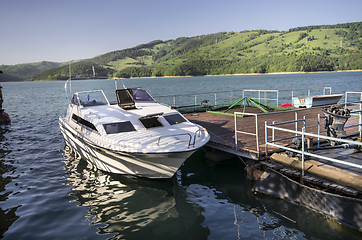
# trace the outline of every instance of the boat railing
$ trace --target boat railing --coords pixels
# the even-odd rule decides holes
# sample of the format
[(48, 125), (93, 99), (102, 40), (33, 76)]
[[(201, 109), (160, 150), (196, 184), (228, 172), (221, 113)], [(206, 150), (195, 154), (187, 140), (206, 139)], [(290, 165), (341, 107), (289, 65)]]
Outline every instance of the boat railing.
[(195, 146), (196, 142), (196, 138), (198, 135), (201, 136), (202, 131), (207, 130), (204, 128), (200, 129), (199, 129), (194, 132), (194, 136), (193, 136), (189, 133), (174, 134), (172, 135), (161, 136), (158, 138), (158, 142), (157, 144), (159, 147), (161, 139), (164, 138), (171, 137), (175, 137), (179, 136), (186, 135), (189, 137), (188, 148), (191, 146)]
[(292, 89), (286, 90), (268, 90), (246, 89), (222, 91), (206, 92), (190, 93), (184, 94), (166, 95), (154, 96), (159, 102), (163, 102), (173, 107), (192, 106), (198, 106), (204, 103), (215, 106), (219, 104), (223, 104), (243, 97), (248, 97), (253, 98), (261, 102), (276, 104), (277, 106), (282, 103), (290, 103), (290, 99), (292, 99), (296, 95), (307, 95), (309, 96), (313, 93), (319, 92), (322, 90), (323, 95), (331, 94), (331, 87), (320, 87), (318, 88)]
[[(302, 127), (302, 131), (298, 131), (280, 127), (278, 127), (284, 123), (272, 124), (268, 124), (265, 121), (265, 149), (266, 157), (268, 154), (268, 147), (274, 147), (285, 150), (297, 153), (297, 154), (301, 154), (302, 166), (302, 175), (304, 175), (304, 168), (305, 156), (308, 156), (328, 161), (335, 163), (341, 164), (362, 169), (362, 165), (354, 163), (344, 161), (332, 158), (314, 153), (308, 152), (305, 146), (306, 146), (307, 137), (314, 138), (323, 139), (340, 143), (345, 145), (342, 146), (347, 147), (351, 146), (353, 147), (357, 146), (362, 147), (362, 142), (355, 141), (338, 138), (326, 136), (318, 134), (308, 133), (305, 131), (306, 127)], [(296, 149), (277, 143), (286, 139), (268, 140), (268, 129), (272, 130), (273, 132), (277, 130), (278, 131), (292, 133), (296, 135), (301, 137), (301, 150)]]
[(182, 133), (180, 134), (176, 134), (170, 135), (160, 136), (158, 139), (157, 145), (160, 146), (160, 142), (162, 138), (164, 138), (175, 137), (184, 135), (189, 137), (188, 146), (188, 148), (193, 145), (195, 144), (193, 143), (192, 145), (191, 141), (192, 143), (192, 137), (190, 133)]
[(196, 139), (197, 135), (201, 136), (202, 131), (205, 131), (207, 129), (203, 128), (201, 129), (199, 129), (195, 131), (194, 135), (194, 139), (192, 145), (193, 146), (195, 146), (196, 142)]

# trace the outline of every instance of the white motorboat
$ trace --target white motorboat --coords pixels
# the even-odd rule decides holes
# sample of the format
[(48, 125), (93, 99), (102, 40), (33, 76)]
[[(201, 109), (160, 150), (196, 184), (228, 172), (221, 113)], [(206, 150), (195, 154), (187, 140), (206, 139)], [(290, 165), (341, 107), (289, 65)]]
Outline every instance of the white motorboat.
[(101, 170), (119, 174), (127, 174), (151, 178), (170, 178), (190, 155), (203, 146), (209, 141), (210, 137), (206, 129), (189, 121), (177, 111), (165, 105), (157, 103), (144, 89), (138, 88), (120, 89), (116, 90), (117, 103), (111, 105), (102, 90), (78, 92), (74, 94), (69, 105), (66, 116), (59, 118), (59, 125), (66, 144), (83, 158)]
[(329, 95), (321, 95), (313, 96), (297, 97), (293, 97), (293, 105), (298, 108), (307, 108), (319, 106), (325, 106), (337, 104), (339, 101), (343, 96), (343, 94), (333, 94)]

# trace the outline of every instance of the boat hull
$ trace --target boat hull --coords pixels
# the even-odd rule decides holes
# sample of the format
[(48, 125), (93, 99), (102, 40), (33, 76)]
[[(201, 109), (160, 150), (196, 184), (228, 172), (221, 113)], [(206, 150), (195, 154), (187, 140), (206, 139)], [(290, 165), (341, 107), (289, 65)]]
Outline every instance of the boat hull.
[(293, 104), (295, 107), (302, 108), (307, 108), (319, 106), (323, 106), (337, 104), (339, 100), (343, 97), (343, 94), (336, 94), (332, 95), (324, 95), (316, 96), (298, 97), (294, 97), (293, 100)]
[(191, 156), (197, 149), (181, 152), (149, 153), (135, 153), (114, 151), (97, 146), (85, 140), (84, 138), (80, 137), (78, 133), (65, 124), (60, 119), (59, 123), (62, 135), (63, 135), (65, 142), (69, 147), (89, 163), (101, 170), (112, 173), (121, 174), (133, 175), (141, 177), (154, 178), (171, 178), (187, 158)]

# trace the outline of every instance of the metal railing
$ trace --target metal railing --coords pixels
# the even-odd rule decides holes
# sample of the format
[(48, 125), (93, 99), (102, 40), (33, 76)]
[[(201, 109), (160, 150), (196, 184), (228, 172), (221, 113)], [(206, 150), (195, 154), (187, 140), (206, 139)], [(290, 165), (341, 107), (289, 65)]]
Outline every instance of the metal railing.
[[(303, 121), (304, 121), (304, 127), (305, 125), (305, 118), (303, 115), (303, 120), (298, 120), (298, 113), (299, 111), (303, 111), (306, 109), (295, 109), (297, 110), (292, 110), (281, 112), (274, 112), (257, 114), (255, 113), (235, 112), (234, 113), (234, 127), (235, 147), (236, 151), (238, 148), (238, 133), (242, 134), (255, 136), (255, 140), (256, 144), (257, 152), (260, 152), (259, 142), (259, 131), (258, 116), (261, 115), (268, 114), (289, 113), (294, 112), (295, 120), (287, 123), (295, 123), (295, 129), (297, 132), (298, 128), (298, 122)], [(254, 132), (250, 132), (242, 131), (238, 130), (237, 121), (237, 119), (238, 115), (242, 115), (253, 116), (255, 117), (255, 134)], [(274, 141), (275, 135), (273, 130), (272, 137)], [(250, 128), (253, 129), (254, 129), (254, 128)]]
[[(247, 93), (257, 93), (257, 97), (253, 97), (256, 99), (260, 102), (265, 102), (265, 103), (269, 101), (276, 101), (276, 105), (279, 105), (279, 90), (243, 90), (242, 93), (242, 97), (246, 97)], [(274, 93), (276, 94), (275, 98), (268, 98), (268, 93)]]
[(203, 100), (207, 100), (210, 104), (215, 106), (219, 104), (223, 104), (242, 97), (250, 97), (256, 99), (260, 102), (269, 102), (274, 103), (278, 105), (282, 103), (290, 103), (290, 95), (293, 103), (293, 97), (296, 95), (303, 95), (307, 94), (309, 97), (313, 93), (322, 90), (324, 95), (328, 94), (331, 95), (331, 87), (322, 87), (318, 88), (293, 89), (285, 90), (259, 90), (251, 89), (237, 90), (223, 91), (203, 92), (184, 94), (154, 96), (154, 98), (159, 99), (163, 102), (169, 105), (174, 107), (187, 106), (195, 106), (199, 105)]
[[(326, 140), (335, 141), (340, 143), (344, 143), (347, 146), (358, 146), (362, 147), (362, 142), (358, 142), (339, 138), (330, 137), (318, 134), (314, 134), (305, 132), (305, 125), (302, 129), (302, 131), (297, 131), (284, 128), (277, 127), (275, 126), (280, 125), (284, 123), (274, 124), (269, 125), (265, 121), (265, 141), (266, 155), (268, 155), (268, 146), (271, 146), (293, 152), (301, 154), (302, 164), (302, 175), (304, 175), (304, 168), (305, 156), (309, 156), (340, 164), (341, 164), (362, 169), (362, 165), (348, 162), (312, 153), (306, 151), (305, 147), (306, 137), (310, 137), (321, 138)], [(281, 145), (276, 143), (286, 139), (281, 139), (270, 141), (268, 141), (268, 129), (281, 131), (286, 132), (293, 133), (298, 136), (301, 136), (302, 144), (302, 149), (300, 150), (295, 149)]]
[[(197, 136), (201, 137), (202, 132), (207, 129), (203, 128), (201, 129), (199, 129), (194, 132), (194, 136), (193, 136), (189, 133), (184, 133), (169, 135), (162, 136), (158, 137), (157, 145), (160, 146), (160, 142), (162, 138), (174, 137), (176, 138), (178, 136), (188, 136), (189, 138), (188, 143), (188, 147), (189, 149), (191, 145), (192, 146), (194, 147), (196, 143), (196, 140)], [(184, 141), (179, 141), (182, 142)]]
[(183, 133), (181, 134), (176, 134), (172, 135), (160, 136), (158, 139), (157, 145), (160, 146), (161, 137), (162, 138), (175, 137), (185, 135), (189, 137), (188, 145), (188, 149), (191, 145), (192, 146), (191, 140), (192, 142), (192, 138), (191, 134), (187, 133)]
[[(246, 113), (238, 112), (234, 112), (234, 121), (235, 125), (234, 127), (235, 145), (235, 149), (237, 152), (238, 148), (238, 133), (242, 134), (251, 135), (256, 137), (256, 145), (258, 154), (260, 152), (259, 145), (259, 141), (258, 124), (258, 114), (252, 113)], [(254, 116), (255, 118), (255, 133), (246, 132), (237, 130), (237, 119), (238, 115), (243, 115)]]
[[(345, 93), (345, 105), (344, 107), (346, 108), (348, 104), (353, 103), (358, 103), (359, 101), (359, 110), (362, 110), (362, 94), (361, 90), (360, 92), (353, 92), (349, 91)], [(348, 96), (352, 95), (350, 94), (356, 95), (356, 94), (360, 95), (360, 100), (356, 102), (357, 101), (352, 102), (354, 101), (348, 101)]]
[[(188, 94), (170, 95), (154, 96), (155, 98), (160, 99), (167, 99), (173, 103), (167, 103), (174, 107), (185, 105), (194, 105), (196, 106), (200, 104), (199, 102), (203, 95), (209, 98), (212, 98), (212, 102), (215, 106), (219, 103), (225, 103), (228, 101), (239, 98), (247, 96), (252, 97), (261, 101), (275, 101), (278, 106), (279, 100), (279, 90), (255, 90), (252, 89), (248, 90), (241, 90), (221, 91), (197, 93)], [(275, 93), (275, 96), (271, 97), (268, 96), (268, 93)], [(182, 98), (186, 98), (187, 96), (188, 102), (182, 102)], [(179, 99), (180, 104), (179, 105), (177, 99)], [(191, 103), (190, 99), (193, 99)], [(237, 96), (235, 99), (235, 94)], [(206, 99), (209, 101), (211, 99)]]

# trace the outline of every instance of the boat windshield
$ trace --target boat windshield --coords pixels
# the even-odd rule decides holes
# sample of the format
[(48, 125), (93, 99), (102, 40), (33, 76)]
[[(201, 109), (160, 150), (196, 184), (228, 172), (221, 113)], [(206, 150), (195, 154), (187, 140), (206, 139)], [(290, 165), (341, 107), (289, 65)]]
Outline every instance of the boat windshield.
[(135, 102), (156, 102), (149, 94), (147, 91), (141, 88), (133, 88), (132, 90), (132, 94)]
[(85, 107), (91, 106), (106, 105), (108, 104), (108, 102), (102, 91), (91, 91), (89, 92), (82, 92), (78, 93), (78, 96), (80, 104)]

